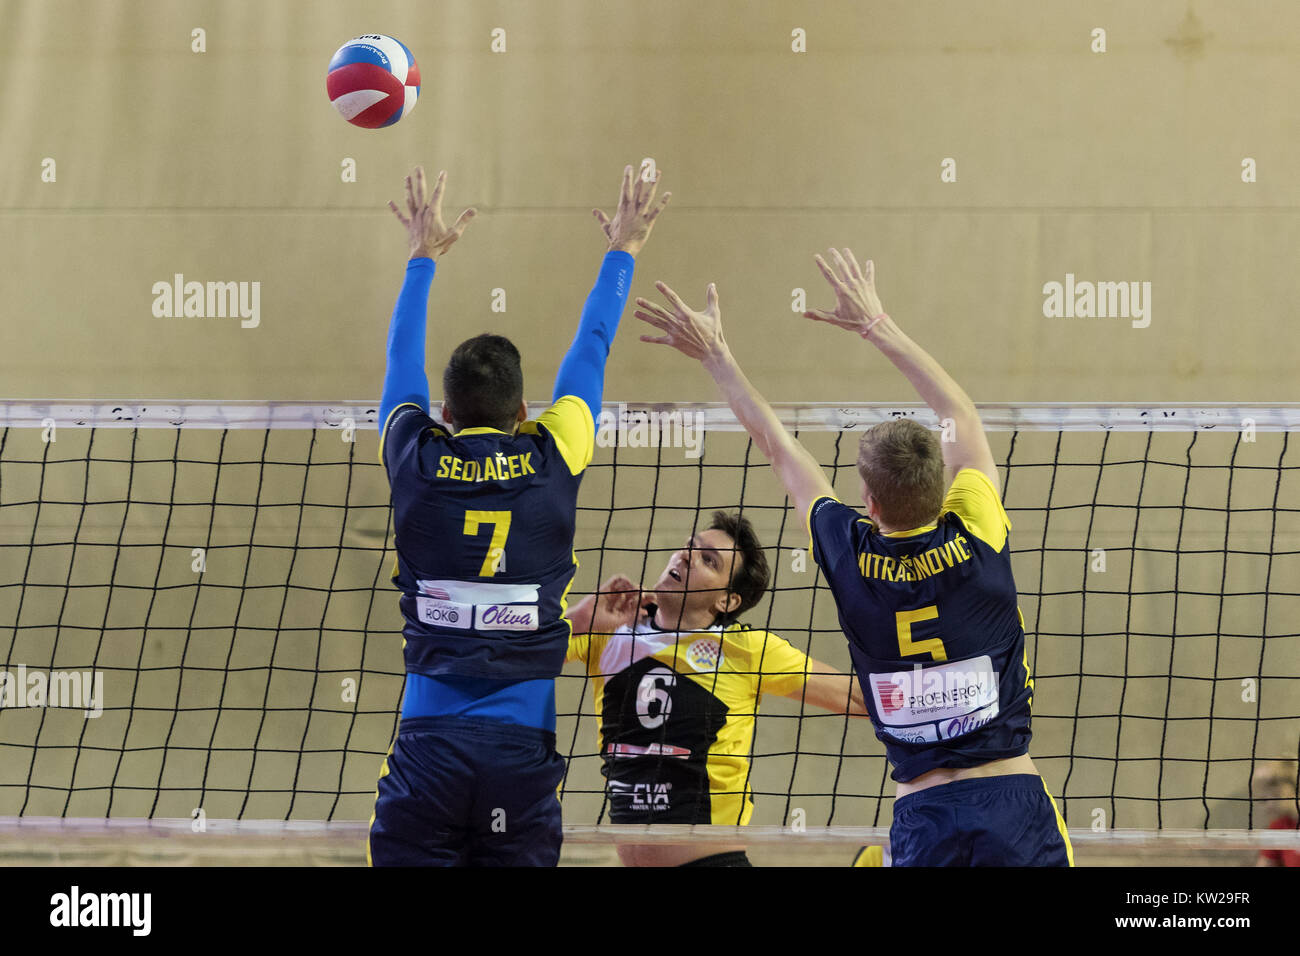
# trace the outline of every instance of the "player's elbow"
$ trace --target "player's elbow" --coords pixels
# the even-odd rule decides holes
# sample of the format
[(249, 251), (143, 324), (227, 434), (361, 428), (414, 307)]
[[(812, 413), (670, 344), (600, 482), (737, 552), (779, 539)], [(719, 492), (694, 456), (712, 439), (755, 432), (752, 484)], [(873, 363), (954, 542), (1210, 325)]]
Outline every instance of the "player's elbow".
[(983, 431), (983, 425), (978, 410), (972, 401), (966, 398), (946, 416), (951, 419), (951, 424), (958, 436), (965, 434), (972, 434), (974, 430)]

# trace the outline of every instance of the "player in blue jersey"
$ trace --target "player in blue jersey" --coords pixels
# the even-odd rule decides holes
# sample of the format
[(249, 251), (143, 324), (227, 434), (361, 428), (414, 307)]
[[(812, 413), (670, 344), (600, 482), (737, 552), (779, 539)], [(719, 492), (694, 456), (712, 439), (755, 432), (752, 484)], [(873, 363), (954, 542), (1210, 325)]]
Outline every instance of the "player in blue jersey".
[(595, 447), (594, 417), (601, 407), (605, 364), (629, 291), (635, 259), (670, 195), (655, 201), (656, 183), (635, 176), (628, 166), (614, 217), (593, 209), (610, 245), (572, 341), (556, 375), (552, 405), (534, 421), (527, 420), (519, 352), (502, 335), (477, 335), (455, 348), (444, 372), (442, 422), (430, 418), (428, 386), (424, 370), (426, 306), (436, 259), (453, 246), (475, 214), (468, 209), (448, 228), (440, 218), (445, 172), (429, 195), (422, 168), (407, 178), (407, 212), (389, 204), (410, 235), (410, 257), (390, 327), (380, 420), (382, 457), (391, 485), (397, 559), (394, 583), (401, 592), (406, 684), (398, 733), (382, 769), (367, 848), (374, 865), (556, 865), (561, 843), (560, 807), (556, 792), (565, 765), (555, 749), (555, 678), (562, 668), (570, 636), (564, 600), (577, 566), (573, 548), (578, 485)]
[(806, 522), (817, 561), (829, 582), (878, 739), (882, 740), (898, 786), (890, 837), (893, 866), (1073, 865), (1072, 851), (1063, 821), (1028, 753), (1032, 684), (1007, 535), (1010, 524), (1000, 500), (998, 474), (976, 407), (956, 382), (883, 311), (875, 287), (872, 261), (860, 268), (850, 252), (831, 251), (832, 264), (815, 257), (838, 299), (835, 309), (804, 314), (855, 332), (877, 346), (910, 381), (945, 426), (944, 442), (914, 420), (898, 419), (875, 426), (861, 437), (858, 459), (861, 495), (869, 517), (839, 502), (818, 462), (789, 433), (741, 370), (723, 338), (716, 288), (710, 284), (705, 311), (693, 312), (667, 285), (656, 283), (670, 305), (666, 308), (638, 298), (636, 315), (663, 332), (642, 340), (671, 346), (702, 362), (763, 454), (767, 457)]

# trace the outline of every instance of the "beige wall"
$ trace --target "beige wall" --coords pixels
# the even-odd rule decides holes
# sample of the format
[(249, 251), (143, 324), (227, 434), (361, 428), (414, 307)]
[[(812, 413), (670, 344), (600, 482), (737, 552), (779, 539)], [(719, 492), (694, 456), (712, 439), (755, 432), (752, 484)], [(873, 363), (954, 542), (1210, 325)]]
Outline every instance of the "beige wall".
[[(875, 257), (884, 305), (979, 401), (1294, 401), (1298, 127), (1292, 123), (1300, 8), (1291, 3), (6, 3), (0, 6), (0, 397), (39, 398), (377, 399), (387, 321), (403, 270), (404, 241), (385, 205), (417, 162), (449, 171), (448, 206), (476, 205), (482, 215), (440, 267), (431, 302), (429, 359), (433, 379), (453, 343), (486, 328), (520, 343), (530, 398), (543, 398), (593, 279), (604, 245), (588, 210), (611, 207), (622, 166), (650, 156), (675, 196), (638, 265), (634, 294), (651, 295), (660, 277), (697, 302), (709, 280), (720, 287), (729, 340), (755, 380), (773, 400), (913, 401), (905, 381), (868, 347), (791, 313), (791, 291), (805, 288), (811, 305), (830, 302), (810, 255), (832, 243)], [(1052, 512), (1052, 537), (1044, 538), (1045, 473), (1027, 470), (1008, 487), (1018, 574), (1039, 681), (1035, 748), (1057, 789), (1069, 778), (1071, 824), (1086, 826), (1112, 793), (1127, 825), (1201, 825), (1212, 792), (1213, 821), (1243, 826), (1246, 764), (1205, 757), (1293, 754), (1296, 733), (1294, 679), (1275, 684), (1259, 724), (1233, 701), (1243, 675), (1296, 676), (1294, 638), (1258, 639), (1269, 606), (1270, 633), (1286, 634), (1292, 597), (1217, 598), (1240, 576), (1246, 590), (1263, 591), (1257, 566), (1236, 558), (1225, 573), (1225, 532), (1196, 512), (1181, 539), (1166, 512), (1150, 511), (1140, 544), (1170, 550), (1199, 543), (1219, 555), (1186, 557), (1175, 579), (1196, 632), (1244, 634), (1179, 641), (1171, 653), (1172, 607), (1143, 598), (1135, 614), (1100, 598), (1085, 616), (1077, 600), (1035, 593), (1084, 588), (1081, 556), (1088, 547), (1132, 544), (1131, 512)], [(85, 614), (85, 629), (34, 627), (11, 637), (10, 659), (123, 666), (121, 691), (139, 693), (133, 725), (150, 747), (171, 720), (183, 660), (201, 702), (220, 680), (228, 652), (253, 668), (272, 659), (264, 635), (233, 633), (232, 591), (213, 590), (185, 644), (189, 549), (211, 522), (249, 540), (237, 508), (219, 521), (205, 510), (175, 512), (166, 549), (146, 554), (116, 547), (123, 509), (44, 506), (38, 539), (100, 535), (106, 548), (37, 552), (20, 578), (5, 548), (5, 583), (48, 578), (56, 586), (23, 592), (25, 622)], [(372, 675), (361, 703), (376, 713), (353, 721), (323, 713), (313, 725), (358, 752), (341, 770), (329, 758), (309, 758), (302, 771), (316, 788), (342, 787), (345, 801), (308, 797), (294, 805), (295, 816), (362, 818), (393, 721), (401, 659), (394, 638), (396, 603), (380, 581), (378, 594), (330, 599), (373, 633), (365, 646), (284, 634), (277, 654), (304, 667), (271, 689), (301, 703), (317, 666)], [(332, 51), (351, 35), (392, 32), (414, 50), (424, 79), (422, 99), (400, 126), (379, 132), (351, 128), (334, 113), (323, 92)], [(831, 813), (827, 780), (842, 771), (839, 793), (889, 793), (877, 744), (863, 726), (805, 720), (801, 747), (860, 755), (756, 763), (755, 789), (800, 793), (810, 824)], [(639, 343), (629, 311), (609, 365), (607, 400), (711, 400), (708, 378), (681, 357)], [(261, 326), (243, 330), (236, 319), (155, 319), (151, 286), (180, 272), (188, 279), (261, 282)], [(1152, 324), (1138, 330), (1125, 318), (1049, 319), (1042, 315), (1044, 282), (1081, 279), (1152, 283)], [(827, 592), (782, 591), (758, 610), (795, 643), (832, 663), (848, 666)], [(675, 548), (692, 516), (618, 513), (605, 541), (620, 548)], [(34, 500), (42, 452), (34, 432), (11, 431), (0, 501)], [(1, 740), (76, 743), (85, 723), (55, 714), (0, 713)], [(335, 573), (329, 556), (304, 555), (293, 580), (371, 587), (379, 551), (349, 556)], [(264, 510), (274, 541), (341, 539), (337, 512)], [(29, 812), (63, 813), (73, 751), (45, 750)], [(177, 787), (189, 787), (212, 739), (212, 713), (182, 715)], [(1083, 466), (1062, 477), (1051, 503), (1085, 502), (1096, 488), (1097, 440), (1067, 446)], [(84, 750), (78, 772), (104, 787), (114, 773), (151, 775), (148, 750), (127, 757)], [(664, 487), (656, 504), (735, 505), (741, 500), (733, 472), (709, 473), (718, 491)], [(118, 793), (114, 813), (188, 816), (193, 794)], [(1234, 517), (1243, 549), (1296, 550), (1297, 527)], [(287, 812), (284, 797), (204, 796), (214, 816)], [(383, 548), (383, 510), (353, 512), (343, 540), (350, 546)], [(594, 585), (604, 516), (586, 512), (578, 539), (587, 551), (576, 591)], [(875, 799), (839, 800), (835, 823), (887, 823), (889, 806)], [(801, 540), (780, 512), (763, 512), (761, 531), (785, 563)], [(60, 584), (130, 580), (139, 589), (115, 588), (116, 625), (103, 636), (107, 588), (77, 590), (63, 612)], [(135, 500), (168, 501), (173, 476), (165, 465), (135, 473)], [(297, 751), (304, 728), (293, 713), (271, 714), (263, 740)], [(232, 704), (260, 707), (266, 671), (236, 676), (226, 687)], [(1136, 585), (1173, 588), (1168, 554), (1135, 562)], [(758, 753), (791, 749), (794, 721), (759, 722)], [(158, 545), (165, 509), (133, 506), (128, 531)], [(224, 716), (219, 736), (246, 749), (261, 714)], [(167, 618), (150, 636), (135, 632), (160, 574)], [(5, 509), (0, 531), (6, 543), (27, 542), (32, 509)], [(1115, 756), (1195, 757), (1166, 761), (1157, 818), (1153, 763), (1127, 763), (1113, 780)], [(213, 579), (235, 584), (282, 567), (252, 568), (235, 552)], [(773, 479), (757, 466), (744, 503), (781, 505)], [(211, 473), (178, 472), (179, 495), (212, 501)], [(561, 750), (594, 750), (590, 724), (561, 723)], [(284, 595), (251, 593), (242, 614), (275, 620)], [(244, 780), (250, 758), (216, 754), (209, 776)], [(279, 788), (287, 765), (282, 754), (259, 757), (258, 785)], [(620, 487), (620, 507), (646, 500), (649, 479), (630, 470)], [(372, 465), (353, 490), (361, 501), (383, 504), (382, 478)], [(30, 750), (5, 747), (6, 785), (25, 778)], [(74, 464), (46, 474), (77, 501), (85, 480)], [(1282, 449), (1277, 435), (1241, 452), (1275, 469)], [(78, 791), (68, 813), (104, 813), (104, 791)], [(1270, 507), (1269, 473), (1231, 506)], [(1215, 465), (1232, 457), (1232, 441), (1215, 435), (1197, 447)], [(761, 800), (756, 822), (780, 822), (789, 808), (783, 795)], [(565, 805), (570, 823), (593, 820), (598, 802), (580, 796)], [(1276, 558), (1271, 589), (1295, 591), (1291, 558)], [(571, 785), (599, 787), (594, 758), (575, 761)], [(740, 459), (734, 438), (710, 439), (710, 462)], [(100, 450), (123, 459), (132, 455), (123, 433), (98, 436)], [(1123, 720), (1109, 674), (1134, 674)], [(1152, 473), (1151, 489), (1178, 494), (1177, 466)], [(1070, 551), (1040, 582), (1037, 547)], [(320, 626), (321, 606), (299, 593), (302, 627)], [(560, 709), (575, 713), (582, 681), (565, 679)], [(301, 474), (289, 469), (274, 494), (301, 498)], [(254, 501), (253, 475), (233, 476), (231, 494)], [(85, 456), (86, 435), (60, 442), (59, 456)], [(1108, 30), (1109, 53), (1089, 53), (1089, 30)], [(488, 53), (489, 30), (507, 30), (508, 53)], [(584, 490), (584, 505), (608, 500), (595, 474)], [(806, 29), (809, 53), (790, 53), (790, 30)], [(0, 614), (12, 621), (20, 591), (0, 594)], [(1243, 156), (1259, 161), (1259, 183), (1243, 184)], [(192, 440), (196, 456), (215, 456), (212, 433)], [(957, 183), (940, 182), (940, 160), (957, 159)], [(108, 465), (93, 471), (93, 488), (116, 487)], [(207, 53), (190, 52), (190, 30), (207, 30)], [(173, 435), (142, 438), (167, 460)], [(355, 447), (356, 461), (373, 462), (374, 434)], [(1207, 507), (1225, 507), (1224, 489), (1201, 489)], [(356, 159), (357, 183), (340, 182), (340, 162)], [(1135, 504), (1132, 477), (1119, 477), (1116, 495)], [(41, 160), (57, 162), (57, 183), (41, 182)], [(505, 289), (508, 310), (491, 312), (493, 289)], [(1039, 442), (1031, 461), (1053, 461), (1054, 451)], [(995, 454), (1006, 460), (1010, 435), (995, 436)], [(769, 702), (765, 712), (795, 714), (797, 705)], [(0, 790), (0, 815), (21, 808)]]
[[(639, 264), (636, 295), (661, 277), (695, 300), (716, 280), (734, 345), (764, 389), (783, 400), (907, 400), (907, 385), (867, 348), (791, 314), (792, 289), (828, 301), (810, 255), (834, 243), (876, 258), (883, 300), (897, 320), (937, 352), (978, 401), (1294, 400), (1296, 202), (1300, 128), (1290, 121), (1299, 8), (1282, 3), (957, 3), (521, 2), (373, 3), (147, 2), (115, 3), (6, 2), (0, 89), (0, 241), (6, 321), (0, 325), (0, 394), (16, 397), (375, 398), (381, 385), (383, 333), (401, 275), (404, 239), (385, 207), (413, 163), (449, 169), (449, 205), (477, 205), (483, 215), (443, 265), (432, 297), (430, 361), (436, 369), (453, 342), (488, 327), (516, 337), (526, 356), (530, 396), (543, 397), (603, 251), (589, 208), (612, 204), (623, 164), (654, 156), (675, 198)], [(382, 27), (407, 42), (422, 67), (423, 99), (399, 127), (366, 132), (341, 121), (324, 96), (324, 66), (344, 39)], [(628, 317), (610, 366), (611, 399), (698, 400), (713, 394), (699, 372), (636, 341), (639, 323)], [(153, 318), (151, 285), (173, 277), (261, 282), (261, 327), (242, 331), (232, 320)], [(1044, 319), (1042, 286), (1069, 273), (1081, 279), (1152, 282), (1152, 325), (1136, 330), (1122, 319)], [(1090, 29), (1107, 29), (1109, 53), (1089, 53)], [(488, 53), (491, 28), (506, 29), (508, 53)], [(1239, 181), (1244, 156), (1259, 161), (1259, 183)], [(957, 183), (939, 182), (942, 158), (957, 159)], [(207, 30), (207, 53), (189, 52), (192, 28)], [(806, 30), (809, 53), (790, 53), (793, 28)], [(344, 157), (357, 160), (358, 182), (339, 181)], [(57, 161), (57, 183), (41, 182), (42, 158)], [(492, 289), (506, 289), (507, 312), (490, 312)]]

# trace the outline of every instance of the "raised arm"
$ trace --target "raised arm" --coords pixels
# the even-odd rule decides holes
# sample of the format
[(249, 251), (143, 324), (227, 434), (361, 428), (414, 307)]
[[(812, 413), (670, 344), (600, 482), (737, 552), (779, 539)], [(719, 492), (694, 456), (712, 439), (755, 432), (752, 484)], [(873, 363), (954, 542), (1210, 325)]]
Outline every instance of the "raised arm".
[(410, 254), (403, 283), (390, 324), (387, 346), (387, 362), (379, 415), (380, 429), (384, 429), (393, 410), (404, 404), (416, 404), (427, 413), (429, 406), (429, 391), (425, 368), (425, 353), (427, 300), (437, 258), (448, 250), (460, 236), (477, 212), (471, 208), (462, 212), (453, 226), (447, 227), (442, 223), (440, 205), (446, 177), (445, 171), (439, 173), (432, 195), (428, 195), (423, 167), (416, 167), (412, 176), (406, 178), (407, 216), (391, 200), (388, 205), (408, 232)]
[(831, 484), (814, 458), (784, 427), (765, 399), (747, 378), (727, 346), (722, 331), (716, 286), (708, 286), (706, 309), (702, 312), (691, 311), (674, 291), (659, 281), (655, 285), (670, 303), (667, 309), (640, 297), (635, 301), (639, 309), (634, 315), (664, 332), (663, 336), (642, 335), (642, 341), (672, 346), (692, 358), (698, 359), (713, 378), (733, 411), (763, 455), (768, 459), (806, 527), (809, 508), (817, 498), (834, 495)]
[(906, 335), (883, 309), (875, 288), (873, 260), (866, 260), (860, 269), (850, 249), (840, 251), (831, 249), (832, 266), (819, 255), (814, 258), (836, 295), (837, 302), (834, 311), (811, 310), (804, 313), (809, 318), (830, 323), (852, 331), (876, 345), (908, 380), (941, 420), (951, 420), (952, 428), (946, 432), (947, 438), (940, 443), (949, 482), (964, 467), (976, 468), (988, 476), (996, 489), (1000, 489), (998, 473), (979, 415), (971, 399), (934, 358)]
[(672, 193), (665, 193), (658, 203), (654, 201), (659, 177), (648, 183), (629, 166), (625, 167), (618, 207), (612, 220), (597, 208), (592, 210), (609, 243), (596, 283), (586, 301), (576, 334), (557, 372), (552, 400), (556, 401), (569, 394), (584, 400), (594, 419), (599, 415), (603, 398), (605, 366), (630, 289), (635, 258), (648, 238), (655, 221), (670, 199)]

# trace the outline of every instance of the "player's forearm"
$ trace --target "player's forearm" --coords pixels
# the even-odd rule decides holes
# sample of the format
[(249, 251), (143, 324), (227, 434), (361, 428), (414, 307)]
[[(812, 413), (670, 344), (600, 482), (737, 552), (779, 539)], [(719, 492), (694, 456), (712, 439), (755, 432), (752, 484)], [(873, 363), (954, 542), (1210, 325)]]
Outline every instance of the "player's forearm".
[(705, 357), (702, 363), (718, 386), (730, 407), (765, 458), (770, 462), (779, 479), (802, 514), (815, 496), (831, 493), (830, 486), (815, 459), (785, 428), (767, 401), (748, 379), (730, 351), (725, 347)]
[(774, 458), (793, 441), (768, 402), (749, 380), (730, 351), (725, 347), (703, 359), (703, 365), (715, 382), (734, 413), (763, 455), (775, 464)]
[(850, 716), (869, 717), (870, 715), (865, 703), (860, 682), (850, 676), (850, 701), (849, 712)]
[(612, 250), (605, 255), (597, 281), (586, 301), (577, 331), (557, 373), (552, 400), (574, 394), (586, 403), (594, 418), (599, 415), (602, 402), (606, 363), (630, 290), (635, 261), (632, 255), (624, 251)]
[(381, 430), (392, 411), (401, 404), (418, 404), (427, 413), (429, 405), (429, 390), (425, 367), (427, 305), (430, 287), (435, 270), (434, 262), (427, 258), (412, 258), (408, 262), (403, 284), (394, 309), (388, 335), (386, 368), (379, 420)]
[(810, 672), (805, 685), (801, 690), (792, 692), (789, 696), (837, 714), (847, 714), (851, 716), (868, 716), (856, 681), (850, 676), (828, 668), (820, 670), (825, 666), (810, 660)]
[(958, 384), (933, 357), (909, 337), (890, 319), (883, 319), (871, 333), (870, 339), (912, 384), (922, 399), (941, 418), (959, 418), (976, 410), (973, 402)]

